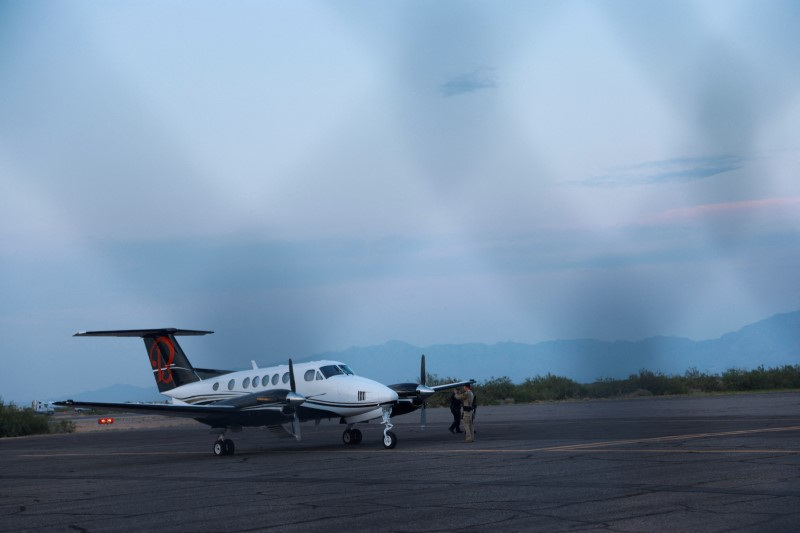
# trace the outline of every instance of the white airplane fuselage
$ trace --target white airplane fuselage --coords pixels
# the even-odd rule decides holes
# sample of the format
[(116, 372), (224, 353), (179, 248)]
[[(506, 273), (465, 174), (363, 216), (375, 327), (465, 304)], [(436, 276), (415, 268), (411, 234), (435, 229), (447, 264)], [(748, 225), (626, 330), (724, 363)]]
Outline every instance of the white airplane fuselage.
[[(295, 364), (296, 392), (305, 396), (305, 401), (297, 410), (301, 420), (341, 417), (349, 423), (379, 418), (382, 413), (381, 406), (391, 405), (397, 402), (399, 394), (383, 384), (367, 378), (355, 375), (346, 364), (338, 361), (323, 360)], [(174, 405), (212, 405), (217, 402), (228, 400), (278, 388), (289, 388), (289, 365), (278, 365), (273, 367), (256, 368), (228, 373), (212, 378), (180, 386), (162, 393), (171, 398)]]

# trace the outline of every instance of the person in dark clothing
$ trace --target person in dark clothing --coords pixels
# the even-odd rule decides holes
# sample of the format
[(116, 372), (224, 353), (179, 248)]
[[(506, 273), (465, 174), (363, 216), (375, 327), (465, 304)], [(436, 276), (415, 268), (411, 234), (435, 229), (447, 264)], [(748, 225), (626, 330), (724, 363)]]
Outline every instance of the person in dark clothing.
[(452, 393), (450, 400), (450, 409), (453, 416), (453, 421), (449, 428), (451, 433), (462, 433), (462, 430), (460, 429), (461, 413), (461, 402), (455, 397), (455, 393)]

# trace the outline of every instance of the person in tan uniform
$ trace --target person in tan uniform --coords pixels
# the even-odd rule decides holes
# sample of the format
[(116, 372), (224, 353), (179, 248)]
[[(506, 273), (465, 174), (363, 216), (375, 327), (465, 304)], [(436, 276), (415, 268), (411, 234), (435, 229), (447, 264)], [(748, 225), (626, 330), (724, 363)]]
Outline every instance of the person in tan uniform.
[(473, 412), (473, 403), (474, 395), (469, 384), (465, 384), (462, 391), (455, 394), (456, 398), (462, 402), (462, 419), (465, 435), (465, 442), (470, 443), (474, 441)]

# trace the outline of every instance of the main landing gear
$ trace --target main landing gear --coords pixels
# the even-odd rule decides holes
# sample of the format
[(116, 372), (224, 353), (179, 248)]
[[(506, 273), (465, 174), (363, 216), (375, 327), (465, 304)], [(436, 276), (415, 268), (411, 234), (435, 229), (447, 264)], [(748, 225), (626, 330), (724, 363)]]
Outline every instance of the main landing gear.
[(224, 434), (220, 434), (217, 440), (213, 445), (212, 450), (214, 455), (217, 456), (234, 455), (235, 451), (235, 447), (234, 442), (230, 439), (225, 438)]
[(354, 424), (349, 424), (347, 429), (343, 432), (342, 439), (345, 445), (356, 445), (361, 443), (363, 437), (361, 431), (357, 429), (350, 427)]

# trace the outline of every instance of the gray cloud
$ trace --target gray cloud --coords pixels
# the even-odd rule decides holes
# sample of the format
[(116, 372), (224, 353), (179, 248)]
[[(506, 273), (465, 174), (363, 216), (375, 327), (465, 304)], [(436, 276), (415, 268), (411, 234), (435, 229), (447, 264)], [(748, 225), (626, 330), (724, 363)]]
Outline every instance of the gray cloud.
[(742, 168), (745, 160), (743, 157), (722, 155), (709, 157), (691, 158), (677, 158), (640, 164), (612, 169), (605, 174), (589, 178), (579, 183), (586, 186), (600, 187), (645, 185), (667, 183), (683, 183), (701, 180)]
[(489, 89), (495, 89), (497, 84), (493, 69), (489, 68), (477, 68), (470, 72), (452, 77), (440, 86), (440, 90), (444, 97), (449, 97)]

